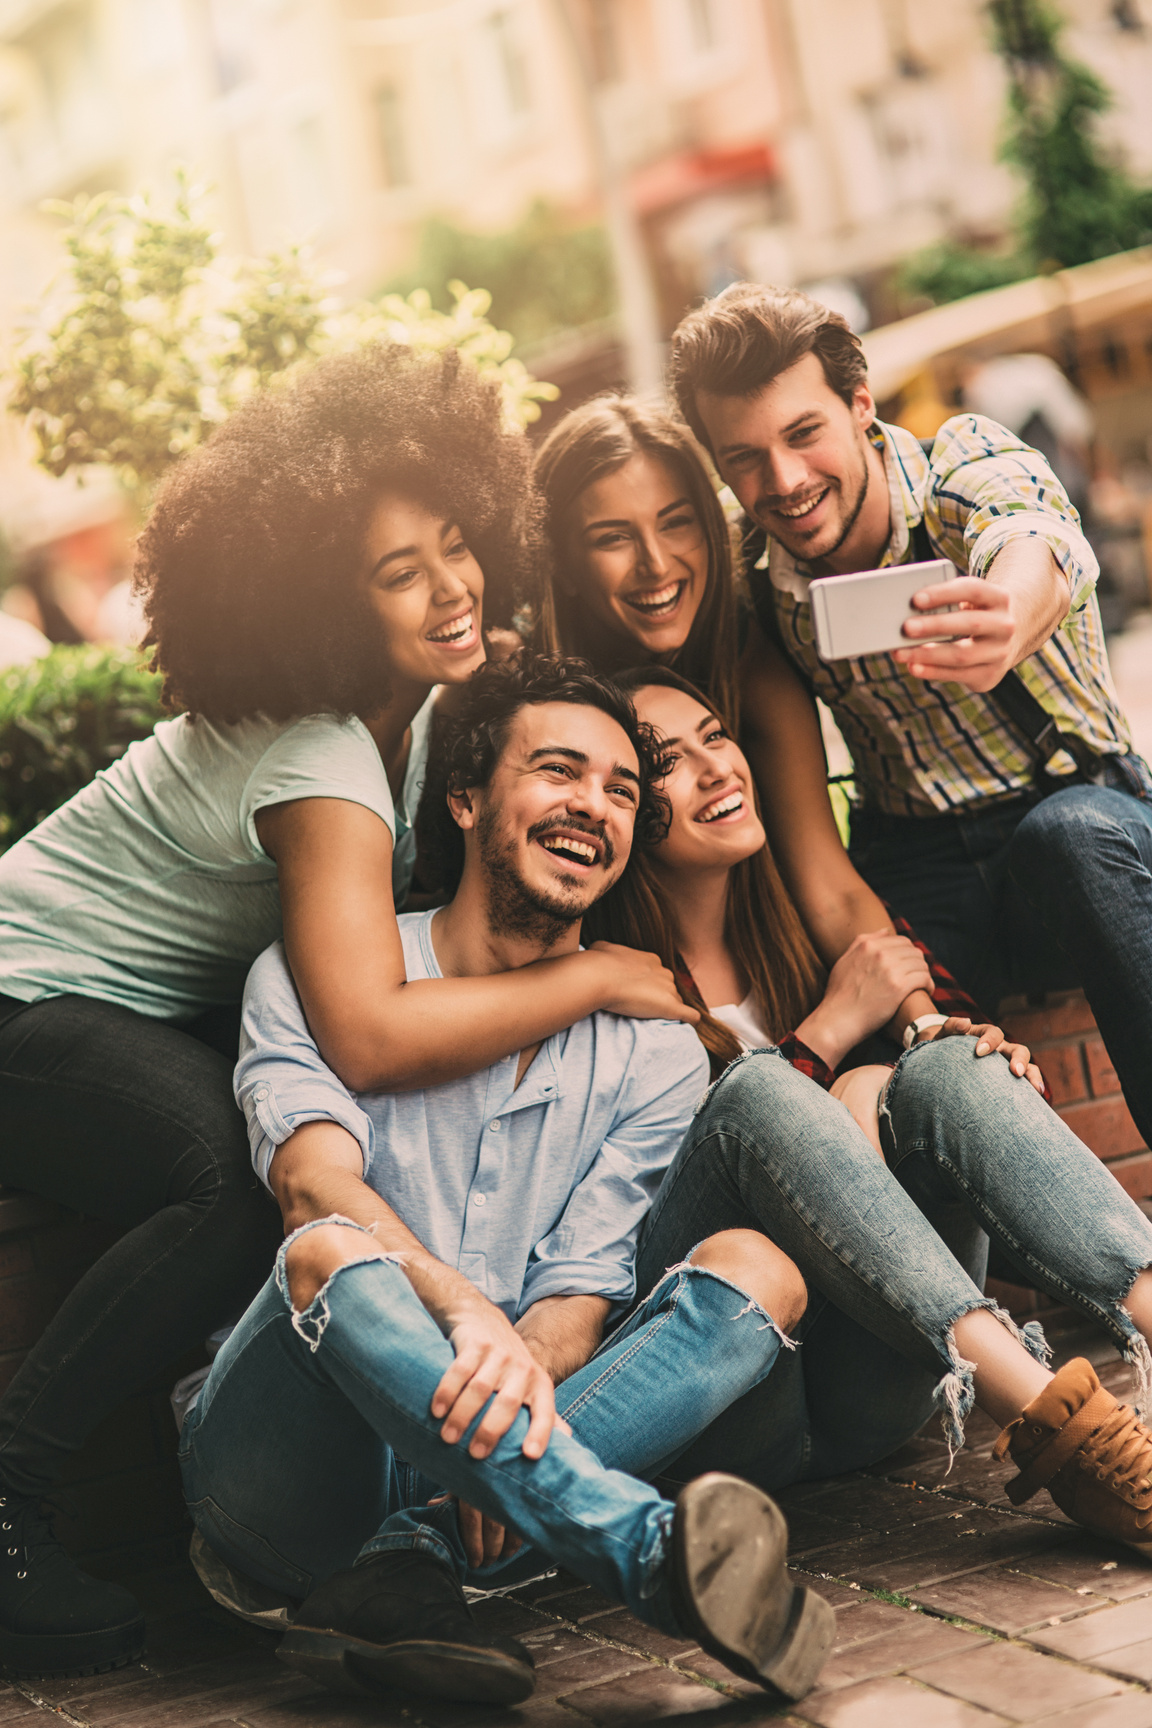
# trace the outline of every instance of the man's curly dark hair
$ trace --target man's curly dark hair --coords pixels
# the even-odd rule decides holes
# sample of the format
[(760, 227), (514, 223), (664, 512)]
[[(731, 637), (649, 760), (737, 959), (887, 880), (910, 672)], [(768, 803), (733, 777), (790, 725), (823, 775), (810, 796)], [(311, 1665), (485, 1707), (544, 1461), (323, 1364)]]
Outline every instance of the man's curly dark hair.
[(668, 807), (658, 788), (665, 762), (656, 732), (638, 718), (630, 696), (609, 677), (596, 673), (585, 659), (534, 654), (526, 650), (510, 658), (482, 664), (458, 694), (452, 713), (438, 721), (416, 821), (421, 886), (449, 896), (456, 891), (464, 867), (464, 840), (447, 803), (448, 793), (487, 785), (502, 751), (514, 716), (525, 706), (556, 702), (598, 708), (619, 724), (637, 753), (640, 781), (633, 840), (638, 847), (656, 844), (668, 830)]
[(154, 649), (167, 705), (225, 723), (258, 713), (281, 719), (317, 712), (367, 715), (388, 700), (384, 631), (361, 582), (367, 524), (382, 489), (398, 489), (458, 526), (485, 574), (484, 623), (508, 624), (517, 598), (530, 589), (542, 546), (528, 440), (503, 424), (499, 386), (453, 351), (419, 356), (401, 344), (382, 343), (324, 360), (287, 387), (266, 389), (246, 403), (166, 479), (138, 546), (134, 578), (150, 624), (144, 646)]

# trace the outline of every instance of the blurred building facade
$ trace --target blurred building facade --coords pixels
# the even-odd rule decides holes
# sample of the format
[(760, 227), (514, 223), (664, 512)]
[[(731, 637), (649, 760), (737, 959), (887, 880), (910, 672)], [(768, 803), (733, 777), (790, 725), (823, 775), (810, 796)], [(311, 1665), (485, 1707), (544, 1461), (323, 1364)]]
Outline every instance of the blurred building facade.
[[(612, 191), (646, 261), (657, 334), (666, 335), (688, 303), (740, 276), (815, 285), (863, 325), (894, 315), (883, 294), (893, 263), (948, 231), (987, 240), (1004, 232), (1017, 187), (996, 156), (1005, 98), (1000, 64), (988, 48), (983, 0), (0, 0), (0, 328), (8, 338), (22, 306), (35, 301), (60, 259), (53, 222), (40, 211), (42, 200), (163, 183), (176, 162), (212, 183), (215, 214), (229, 250), (256, 253), (306, 236), (353, 293), (370, 293), (412, 258), (423, 223), (435, 214), (477, 232), (506, 229), (539, 197), (582, 221), (598, 220)], [(1061, 0), (1073, 50), (1098, 68), (1118, 97), (1105, 125), (1135, 172), (1152, 173), (1152, 0)], [(546, 374), (598, 384), (623, 364), (610, 332), (575, 332), (531, 360)], [(19, 456), (11, 429), (0, 434), (10, 464)]]

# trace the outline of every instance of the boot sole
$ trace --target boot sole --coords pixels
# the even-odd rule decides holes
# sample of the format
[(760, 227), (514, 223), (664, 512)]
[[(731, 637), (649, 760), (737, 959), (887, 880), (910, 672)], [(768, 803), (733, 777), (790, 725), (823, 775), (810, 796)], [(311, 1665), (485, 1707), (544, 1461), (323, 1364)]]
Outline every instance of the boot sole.
[(356, 1639), (338, 1631), (293, 1627), (286, 1632), (276, 1650), (277, 1657), (289, 1667), (335, 1691), (375, 1697), (394, 1688), (453, 1701), (509, 1705), (521, 1704), (535, 1689), (535, 1672), (504, 1654), (469, 1645), (427, 1640), (406, 1640), (383, 1646)]
[[(786, 1575), (787, 1525), (773, 1500), (741, 1479), (713, 1473), (688, 1486), (678, 1501), (675, 1560), (682, 1596), (691, 1603), (699, 1623), (694, 1629), (703, 1646), (735, 1672), (795, 1702), (811, 1689), (835, 1639), (836, 1615), (819, 1594), (789, 1582)], [(783, 1630), (773, 1633), (781, 1617), (770, 1613), (772, 1599), (787, 1599)], [(688, 1558), (694, 1548), (699, 1559)]]
[(137, 1660), (145, 1644), (145, 1624), (142, 1616), (122, 1626), (75, 1634), (22, 1634), (0, 1629), (0, 1672), (7, 1676), (38, 1678), (78, 1677), (115, 1670)]

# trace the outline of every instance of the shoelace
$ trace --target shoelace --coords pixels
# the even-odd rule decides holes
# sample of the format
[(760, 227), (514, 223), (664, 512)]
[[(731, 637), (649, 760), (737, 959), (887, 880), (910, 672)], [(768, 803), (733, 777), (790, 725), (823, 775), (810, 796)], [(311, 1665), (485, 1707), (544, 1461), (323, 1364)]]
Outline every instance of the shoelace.
[(1089, 1464), (1115, 1487), (1147, 1492), (1152, 1485), (1152, 1431), (1141, 1422), (1130, 1407), (1120, 1405), (1084, 1444), (1081, 1452)]

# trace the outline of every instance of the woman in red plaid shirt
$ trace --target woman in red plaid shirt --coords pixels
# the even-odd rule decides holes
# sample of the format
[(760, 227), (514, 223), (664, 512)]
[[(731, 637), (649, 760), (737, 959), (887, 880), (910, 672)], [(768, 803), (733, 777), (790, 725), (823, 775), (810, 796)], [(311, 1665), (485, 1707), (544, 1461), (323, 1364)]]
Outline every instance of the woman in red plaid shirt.
[[(995, 1451), (1019, 1467), (1005, 1491), (1019, 1504), (1045, 1486), (1071, 1518), (1152, 1558), (1152, 1432), (1100, 1385), (1088, 1361), (1078, 1358), (1053, 1375), (1039, 1324), (1020, 1328), (982, 1292), (990, 1236), (1036, 1285), (1104, 1325), (1138, 1373), (1142, 1403), (1152, 1378), (1152, 1224), (1095, 1157), (1042, 1101), (1043, 1082), (1025, 1047), (1007, 1042), (911, 937), (885, 930), (859, 937), (825, 976), (768, 853), (747, 761), (710, 704), (678, 674), (658, 665), (621, 676), (641, 715), (666, 740), (668, 828), (663, 840), (637, 852), (617, 885), (584, 922), (584, 941), (600, 936), (657, 952), (677, 973), (682, 994), (702, 1012), (697, 1029), (721, 1075), (705, 1098), (642, 1227), (636, 1267), (639, 1286), (685, 1236), (746, 1225), (767, 1233), (798, 1267), (810, 1292), (806, 1313), (772, 1376), (738, 1402), (670, 1468), (674, 1482), (713, 1467), (736, 1471), (772, 1491), (795, 1481), (860, 1469), (903, 1444), (937, 1408), (950, 1449), (963, 1443), (964, 1421), (974, 1401), (1004, 1428)], [(910, 1025), (899, 1060), (876, 1062), (870, 1045), (913, 989), (934, 990), (941, 1012)]]

